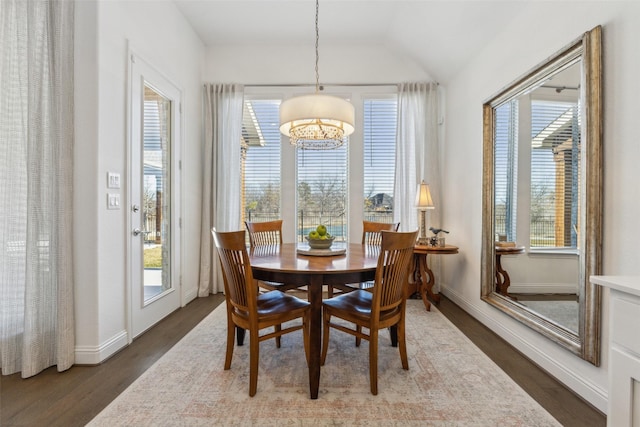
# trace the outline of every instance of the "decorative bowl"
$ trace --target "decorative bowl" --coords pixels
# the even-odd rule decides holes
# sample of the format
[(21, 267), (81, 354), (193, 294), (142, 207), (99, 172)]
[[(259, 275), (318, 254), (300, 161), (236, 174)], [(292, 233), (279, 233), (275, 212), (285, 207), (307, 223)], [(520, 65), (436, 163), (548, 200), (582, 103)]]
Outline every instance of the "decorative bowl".
[(307, 236), (305, 236), (305, 237), (308, 242), (310, 248), (313, 249), (329, 249), (331, 246), (335, 238), (331, 237), (326, 239), (311, 239)]

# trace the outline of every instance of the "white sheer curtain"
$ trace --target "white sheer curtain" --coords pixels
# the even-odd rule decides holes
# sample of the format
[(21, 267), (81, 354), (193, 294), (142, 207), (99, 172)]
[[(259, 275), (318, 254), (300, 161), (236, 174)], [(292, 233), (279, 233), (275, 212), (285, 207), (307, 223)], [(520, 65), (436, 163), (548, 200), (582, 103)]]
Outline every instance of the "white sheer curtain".
[(2, 0), (0, 8), (0, 313), (0, 364), (3, 375), (18, 372), (26, 378), (54, 365), (61, 371), (69, 368), (74, 362), (73, 266), (72, 227), (73, 114), (73, 53), (74, 3), (70, 1), (45, 1)]
[(411, 231), (418, 228), (418, 214), (415, 204), (417, 186), (424, 179), (429, 185), (435, 208), (427, 212), (427, 227), (434, 225), (440, 228), (441, 210), (442, 202), (440, 164), (439, 102), (438, 83), (403, 83), (399, 85), (398, 102), (398, 127), (396, 145), (396, 155), (394, 197), (394, 222), (400, 222), (402, 231)]
[(212, 226), (221, 231), (231, 231), (240, 229), (240, 196), (241, 138), (244, 86), (236, 84), (205, 84), (204, 109), (205, 135), (203, 159), (203, 187), (201, 225), (200, 280), (198, 294), (200, 298), (223, 290), (222, 280), (215, 254), (211, 232)]

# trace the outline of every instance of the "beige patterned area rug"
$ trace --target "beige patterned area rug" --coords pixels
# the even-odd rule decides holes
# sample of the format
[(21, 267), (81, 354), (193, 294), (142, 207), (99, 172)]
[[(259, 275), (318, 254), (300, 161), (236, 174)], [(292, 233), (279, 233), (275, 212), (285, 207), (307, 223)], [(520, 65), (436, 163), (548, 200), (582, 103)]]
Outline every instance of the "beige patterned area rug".
[(379, 395), (370, 395), (368, 375), (368, 345), (366, 341), (356, 348), (352, 336), (333, 330), (326, 365), (322, 367), (318, 400), (309, 399), (308, 376), (300, 332), (282, 337), (282, 348), (276, 349), (273, 339), (261, 343), (257, 394), (252, 399), (248, 394), (248, 345), (236, 347), (231, 370), (223, 371), (225, 350), (226, 318), (223, 304), (206, 318), (96, 417), (89, 425), (96, 426), (371, 426), (558, 426), (557, 421), (515, 383), (436, 309), (426, 312), (420, 300), (408, 300), (407, 327), (409, 371), (402, 370), (398, 349), (391, 347), (387, 331), (381, 331), (379, 354)]

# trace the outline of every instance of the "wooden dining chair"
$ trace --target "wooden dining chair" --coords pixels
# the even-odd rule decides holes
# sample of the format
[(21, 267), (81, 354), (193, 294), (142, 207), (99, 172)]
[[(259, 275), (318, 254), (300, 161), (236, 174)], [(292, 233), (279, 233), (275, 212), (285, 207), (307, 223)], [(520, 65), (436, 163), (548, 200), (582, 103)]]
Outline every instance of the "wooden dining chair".
[(400, 223), (389, 223), (366, 221), (365, 219), (363, 223), (362, 244), (375, 245), (381, 245), (381, 231), (385, 230), (390, 231), (398, 231)]
[[(376, 246), (380, 246), (381, 242), (381, 231), (385, 230), (390, 231), (397, 231), (399, 227), (400, 223), (392, 223), (376, 222), (363, 220), (362, 244), (365, 245)], [(359, 283), (342, 285), (328, 286), (328, 297), (331, 298), (336, 294), (335, 291), (337, 290), (341, 293), (350, 292), (356, 289), (367, 289), (373, 286), (373, 282), (365, 282)]]
[[(413, 253), (417, 232), (403, 232), (381, 231), (382, 238), (381, 249), (376, 269), (375, 284), (371, 292), (360, 289), (323, 301), (323, 342), (321, 358), (321, 365), (325, 364), (329, 341), (330, 328), (333, 328), (369, 341), (369, 365), (371, 394), (377, 395), (378, 336), (381, 329), (396, 327), (399, 351), (403, 369), (408, 370), (408, 364), (405, 334), (406, 284)], [(355, 329), (331, 321), (333, 316), (354, 324)], [(363, 332), (363, 328), (368, 329), (368, 334)]]
[[(282, 228), (283, 220), (273, 220), (271, 221), (255, 222), (245, 221), (245, 225), (247, 229), (249, 236), (250, 247), (253, 249), (279, 245), (283, 243), (282, 236)], [(305, 287), (299, 288), (298, 286), (274, 282), (258, 281), (260, 288), (271, 290), (278, 290), (283, 291), (292, 290), (306, 291)]]
[[(257, 389), (258, 366), (260, 342), (299, 330), (303, 331), (304, 347), (307, 363), (309, 359), (309, 340), (310, 304), (294, 296), (278, 291), (259, 293), (253, 276), (245, 242), (245, 231), (217, 232), (214, 227), (212, 233), (222, 267), (227, 313), (227, 343), (224, 370), (230, 369), (235, 344), (234, 339), (235, 327), (249, 331), (250, 360), (249, 396), (255, 396)], [(293, 323), (282, 329), (281, 324), (300, 318), (302, 323)], [(275, 328), (273, 332), (260, 335), (260, 331), (271, 327)]]
[(249, 235), (250, 246), (253, 247), (271, 245), (278, 245), (283, 243), (282, 236), (282, 228), (283, 220), (274, 220), (270, 221), (258, 222), (244, 221)]
[[(255, 222), (245, 221), (245, 225), (249, 235), (250, 248), (255, 248), (267, 246), (273, 246), (282, 244), (282, 226), (283, 220), (271, 220), (273, 221)], [(281, 290), (282, 284), (272, 282), (258, 281), (258, 285), (262, 288), (270, 290)]]

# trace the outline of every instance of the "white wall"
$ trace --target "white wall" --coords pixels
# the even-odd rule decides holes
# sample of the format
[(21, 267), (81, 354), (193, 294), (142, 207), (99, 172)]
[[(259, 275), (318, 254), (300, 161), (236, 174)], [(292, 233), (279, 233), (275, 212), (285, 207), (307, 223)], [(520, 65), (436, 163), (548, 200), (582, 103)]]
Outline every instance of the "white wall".
[[(126, 199), (128, 186), (127, 167), (127, 40), (131, 48), (159, 70), (183, 91), (183, 166), (183, 203), (183, 275), (182, 304), (195, 297), (198, 279), (200, 190), (201, 186), (201, 70), (204, 46), (172, 2), (124, 1), (81, 1), (76, 3), (76, 100), (75, 200), (76, 353), (76, 363), (99, 363), (127, 343), (127, 321), (126, 246), (129, 235), (126, 224), (129, 203)], [(106, 210), (106, 177), (108, 171), (121, 174), (121, 210)]]
[(482, 191), (482, 104), (512, 81), (596, 25), (603, 25), (604, 79), (604, 224), (603, 273), (610, 275), (638, 275), (640, 266), (637, 260), (637, 238), (640, 234), (640, 223), (634, 218), (640, 206), (637, 187), (640, 152), (635, 125), (640, 112), (637, 102), (640, 84), (637, 74), (640, 64), (640, 57), (637, 53), (637, 42), (640, 38), (640, 2), (530, 2), (524, 12), (500, 30), (494, 41), (486, 46), (447, 86), (447, 95), (445, 173), (445, 195), (444, 212), (451, 235), (461, 250), (459, 255), (445, 259), (443, 292), (538, 364), (558, 378), (599, 409), (606, 413), (608, 358), (608, 292), (604, 296), (602, 332), (602, 365), (596, 367), (582, 360), (480, 300)]
[[(204, 80), (211, 83), (241, 83), (246, 85), (259, 84), (315, 84), (315, 47), (310, 45), (253, 46), (238, 45), (236, 46), (213, 46), (207, 48), (205, 63)], [(429, 75), (415, 63), (396, 54), (384, 46), (341, 46), (322, 45), (320, 49), (319, 72), (321, 84), (399, 83), (405, 81), (432, 81)]]

